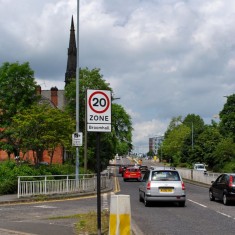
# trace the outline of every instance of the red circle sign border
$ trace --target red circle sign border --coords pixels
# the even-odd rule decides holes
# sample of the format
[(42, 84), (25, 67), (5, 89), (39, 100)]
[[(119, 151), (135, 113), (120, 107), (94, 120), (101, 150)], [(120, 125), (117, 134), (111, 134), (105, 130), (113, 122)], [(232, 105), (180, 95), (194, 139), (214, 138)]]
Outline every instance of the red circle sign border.
[[(90, 95), (88, 103), (91, 110), (96, 113), (100, 114), (106, 112), (108, 109), (110, 105), (110, 101), (109, 98), (104, 92), (100, 91), (97, 91), (95, 92)], [(97, 95), (95, 94), (100, 94), (104, 96), (105, 97), (107, 101), (107, 105), (104, 110), (99, 111), (95, 110), (91, 104), (91, 100), (94, 95)]]

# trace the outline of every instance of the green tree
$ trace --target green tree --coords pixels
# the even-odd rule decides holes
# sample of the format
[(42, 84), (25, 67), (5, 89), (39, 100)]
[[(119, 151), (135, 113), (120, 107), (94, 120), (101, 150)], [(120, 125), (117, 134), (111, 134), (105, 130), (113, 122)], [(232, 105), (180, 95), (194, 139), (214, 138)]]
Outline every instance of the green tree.
[(213, 152), (215, 159), (213, 167), (213, 170), (221, 172), (221, 171), (226, 163), (235, 161), (235, 144), (232, 138), (230, 137), (226, 137), (228, 138), (222, 138), (221, 140), (216, 147), (215, 151)]
[(34, 158), (36, 163), (40, 162), (44, 150), (48, 150), (52, 162), (53, 157), (56, 146), (64, 146), (68, 147), (71, 146), (71, 134), (74, 129), (74, 123), (69, 116), (60, 110), (52, 107), (48, 105), (41, 105), (37, 104), (29, 108), (14, 116), (12, 124), (9, 129), (12, 134), (12, 138), (15, 139), (15, 142), (20, 143), (19, 146), (21, 150), (27, 151), (31, 150), (35, 153)]
[(184, 145), (182, 149), (182, 154), (187, 161), (188, 162), (193, 163), (197, 161), (198, 157), (196, 152), (198, 136), (203, 132), (205, 124), (204, 123), (203, 119), (198, 115), (192, 114), (188, 114), (183, 121), (183, 125), (186, 125), (189, 129), (190, 127), (190, 133), (185, 140)]
[(113, 103), (112, 106), (112, 132), (115, 136), (116, 151), (119, 155), (123, 155), (126, 154), (131, 151), (132, 147), (132, 129), (133, 131), (132, 125), (131, 118), (130, 116), (121, 105)]
[(227, 101), (224, 106), (222, 111), (219, 113), (220, 121), (221, 119), (220, 125), (221, 131), (224, 136), (229, 137), (227, 136), (232, 136), (233, 138), (234, 143), (235, 141), (235, 94), (234, 94), (227, 97)]
[(195, 155), (198, 157), (194, 159), (196, 163), (197, 162), (202, 162), (207, 164), (209, 168), (213, 168), (213, 167), (218, 161), (218, 160), (215, 155), (214, 152), (216, 149), (222, 138), (218, 128), (214, 126), (208, 126), (205, 126), (204, 131), (199, 135), (197, 140), (197, 144), (195, 147)]
[[(187, 158), (184, 158), (182, 154), (182, 149), (186, 139), (187, 139), (189, 134), (190, 134), (190, 128), (186, 126), (181, 124), (181, 125), (175, 127), (172, 131), (168, 133), (168, 135), (164, 140), (162, 144), (162, 151), (164, 158), (169, 161), (169, 160), (173, 158), (173, 161), (176, 163), (183, 162), (187, 162)], [(160, 153), (157, 154), (160, 155)]]
[(17, 113), (23, 110), (33, 104), (38, 98), (36, 95), (36, 83), (34, 79), (34, 73), (31, 69), (28, 63), (19, 64), (18, 62), (12, 64), (5, 62), (0, 68), (0, 111), (1, 109), (0, 116), (0, 127), (5, 127), (10, 125), (13, 116)]

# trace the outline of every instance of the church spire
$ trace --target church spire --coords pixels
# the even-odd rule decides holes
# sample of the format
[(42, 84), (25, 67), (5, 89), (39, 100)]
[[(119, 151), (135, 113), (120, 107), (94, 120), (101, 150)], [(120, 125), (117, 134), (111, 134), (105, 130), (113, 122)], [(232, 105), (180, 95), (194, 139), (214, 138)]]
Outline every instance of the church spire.
[(65, 86), (72, 80), (76, 78), (76, 74), (77, 58), (76, 40), (75, 39), (75, 31), (74, 27), (73, 16), (72, 16), (70, 32), (70, 36), (68, 52), (67, 67), (65, 75)]

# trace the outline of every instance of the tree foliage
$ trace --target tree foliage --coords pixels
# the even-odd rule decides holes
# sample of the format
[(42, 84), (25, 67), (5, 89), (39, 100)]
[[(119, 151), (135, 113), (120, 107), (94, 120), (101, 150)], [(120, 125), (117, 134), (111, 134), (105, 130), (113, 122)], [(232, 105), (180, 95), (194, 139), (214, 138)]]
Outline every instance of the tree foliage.
[(53, 108), (48, 105), (41, 105), (37, 104), (19, 113), (14, 116), (12, 124), (8, 130), (12, 133), (11, 136), (15, 141), (15, 143), (19, 148), (25, 152), (31, 150), (35, 153), (35, 163), (40, 162), (44, 150), (48, 150), (52, 161), (54, 152), (57, 146), (62, 146), (67, 147), (71, 146), (70, 139), (71, 141), (71, 134), (74, 129), (74, 123), (69, 116), (65, 113), (58, 109)]
[(232, 95), (227, 97), (227, 101), (224, 106), (222, 110), (219, 115), (220, 119), (221, 119), (220, 126), (223, 135), (228, 136), (232, 136), (234, 141), (235, 141), (235, 94)]
[(28, 63), (19, 64), (18, 62), (14, 63), (10, 63), (6, 62), (0, 68), (0, 127), (5, 127), (10, 125), (12, 118), (16, 113), (20, 112), (34, 103), (38, 98), (36, 95), (36, 83), (34, 77), (34, 73), (31, 69)]

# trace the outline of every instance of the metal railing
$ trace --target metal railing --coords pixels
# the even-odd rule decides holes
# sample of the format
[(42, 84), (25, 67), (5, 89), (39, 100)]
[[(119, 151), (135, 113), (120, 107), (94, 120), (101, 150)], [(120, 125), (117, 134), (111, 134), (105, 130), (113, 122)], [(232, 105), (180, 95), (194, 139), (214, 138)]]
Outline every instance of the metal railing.
[[(77, 193), (92, 192), (96, 191), (97, 185), (97, 180), (96, 175), (92, 174), (82, 174), (84, 175), (79, 175), (79, 179), (77, 181), (75, 175), (56, 175), (34, 176), (18, 176), (18, 198), (23, 197), (42, 195), (66, 194), (71, 193)], [(109, 185), (110, 177), (106, 175), (101, 175), (100, 180), (101, 190), (106, 189)]]

